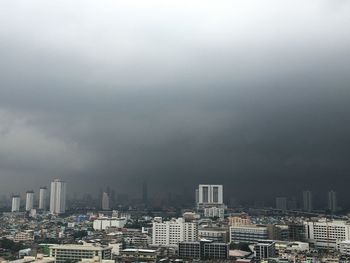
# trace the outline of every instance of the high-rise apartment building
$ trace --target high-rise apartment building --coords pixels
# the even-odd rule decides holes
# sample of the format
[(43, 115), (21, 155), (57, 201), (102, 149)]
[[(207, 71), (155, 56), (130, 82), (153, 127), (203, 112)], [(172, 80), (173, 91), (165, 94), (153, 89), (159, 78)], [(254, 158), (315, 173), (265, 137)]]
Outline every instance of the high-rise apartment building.
[(66, 205), (66, 184), (65, 182), (58, 179), (55, 179), (51, 184), (50, 203), (50, 212), (53, 214), (60, 214), (65, 213)]
[(20, 210), (20, 196), (18, 195), (13, 195), (12, 198), (12, 206), (11, 211), (14, 212), (19, 212)]
[(102, 210), (110, 210), (109, 194), (107, 192), (103, 192), (102, 197)]
[(332, 212), (336, 212), (337, 210), (337, 196), (335, 191), (332, 190), (328, 192), (328, 210), (330, 210)]
[(287, 210), (287, 198), (285, 197), (277, 197), (276, 200), (276, 209), (284, 211)]
[(311, 212), (313, 210), (312, 193), (310, 190), (305, 190), (307, 191), (303, 191), (303, 210), (309, 212)]
[(46, 210), (47, 208), (47, 188), (45, 187), (40, 187), (39, 194), (39, 209), (42, 210)]
[(34, 205), (34, 192), (32, 191), (27, 191), (26, 194), (26, 203), (25, 210), (27, 211), (31, 211), (29, 210), (33, 209)]
[(161, 218), (155, 218), (153, 224), (152, 243), (153, 245), (172, 246), (178, 246), (179, 242), (187, 241), (191, 242), (192, 241), (197, 241), (198, 237), (198, 226), (196, 222), (185, 222), (184, 218), (173, 219), (169, 221), (165, 221), (163, 222)]
[(205, 204), (214, 205), (222, 205), (223, 203), (223, 186), (221, 185), (205, 185), (201, 184), (198, 188), (198, 204), (201, 205), (207, 205)]

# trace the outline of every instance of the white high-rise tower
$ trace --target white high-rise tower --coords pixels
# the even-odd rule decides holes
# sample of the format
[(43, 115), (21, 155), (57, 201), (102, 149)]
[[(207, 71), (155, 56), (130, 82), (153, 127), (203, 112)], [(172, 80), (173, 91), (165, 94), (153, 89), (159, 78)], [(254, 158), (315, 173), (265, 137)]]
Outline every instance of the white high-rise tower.
[(66, 184), (65, 182), (58, 179), (55, 179), (51, 184), (50, 203), (50, 212), (53, 214), (60, 214), (65, 213), (66, 205)]
[(34, 203), (34, 192), (32, 191), (27, 191), (26, 194), (26, 205), (25, 210), (27, 211), (31, 211), (29, 210), (33, 209)]
[(19, 195), (15, 195), (13, 196), (12, 197), (12, 206), (11, 211), (14, 212), (19, 212), (20, 210), (20, 197)]
[(39, 209), (42, 210), (46, 210), (47, 208), (47, 188), (45, 187), (40, 187), (39, 194)]
[(109, 196), (107, 192), (103, 192), (102, 197), (102, 210), (110, 210), (109, 200)]

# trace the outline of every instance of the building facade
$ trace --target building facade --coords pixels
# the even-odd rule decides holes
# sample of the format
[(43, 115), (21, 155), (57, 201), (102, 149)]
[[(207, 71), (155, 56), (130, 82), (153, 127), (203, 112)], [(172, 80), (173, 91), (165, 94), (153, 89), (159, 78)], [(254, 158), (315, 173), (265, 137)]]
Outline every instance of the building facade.
[(29, 210), (33, 209), (34, 205), (34, 192), (32, 191), (27, 191), (26, 194), (26, 203), (25, 210), (27, 211), (31, 211)]
[(223, 186), (221, 185), (206, 185), (200, 184), (196, 193), (198, 193), (198, 198), (196, 198), (198, 201), (198, 205), (204, 205), (208, 204), (217, 205), (222, 205), (223, 203)]
[(229, 254), (229, 243), (223, 243), (215, 242), (207, 240), (200, 240), (202, 241), (188, 242), (183, 242), (179, 243), (179, 247), (178, 254), (180, 258), (185, 259), (195, 259), (200, 260), (198, 259), (207, 260), (224, 260), (228, 258)]
[(184, 218), (173, 219), (169, 221), (164, 222), (158, 218), (158, 220), (153, 222), (152, 235), (152, 244), (162, 246), (178, 246), (179, 243), (185, 241), (198, 241), (198, 226), (196, 222), (185, 222)]
[(53, 214), (60, 214), (65, 213), (66, 207), (66, 184), (65, 182), (58, 179), (55, 179), (51, 184), (50, 203), (50, 212)]
[(307, 212), (311, 212), (313, 210), (313, 206), (312, 193), (310, 190), (305, 190), (307, 191), (303, 191), (303, 210)]
[(345, 241), (346, 240), (350, 240), (350, 225), (347, 221), (341, 220), (335, 220), (321, 219), (317, 221), (308, 221), (304, 222), (306, 240), (315, 246), (315, 247), (328, 249), (329, 248), (333, 248), (333, 249), (337, 247), (337, 242)]
[(20, 197), (19, 195), (16, 195), (12, 196), (12, 203), (11, 212), (19, 212), (20, 210)]
[(91, 259), (97, 257), (101, 259), (111, 259), (111, 252), (112, 248), (108, 247), (89, 245), (55, 245), (50, 247), (50, 257), (56, 258), (55, 263), (76, 262), (85, 259)]
[(337, 211), (337, 196), (335, 191), (331, 190), (332, 191), (329, 191), (327, 196), (328, 198), (328, 210), (333, 213)]
[(252, 243), (257, 241), (258, 240), (265, 240), (269, 238), (268, 230), (268, 226), (247, 225), (249, 226), (236, 226), (230, 227), (230, 242), (234, 242), (237, 243), (241, 242)]
[(101, 203), (102, 210), (110, 210), (110, 200), (109, 196), (107, 192), (103, 192), (102, 197), (102, 205)]
[(39, 194), (39, 209), (42, 210), (46, 210), (47, 208), (47, 188), (45, 187), (40, 187)]
[(262, 240), (255, 244), (254, 247), (254, 253), (256, 260), (260, 260), (267, 259), (273, 257), (275, 257), (276, 253), (275, 252), (275, 242), (271, 240)]

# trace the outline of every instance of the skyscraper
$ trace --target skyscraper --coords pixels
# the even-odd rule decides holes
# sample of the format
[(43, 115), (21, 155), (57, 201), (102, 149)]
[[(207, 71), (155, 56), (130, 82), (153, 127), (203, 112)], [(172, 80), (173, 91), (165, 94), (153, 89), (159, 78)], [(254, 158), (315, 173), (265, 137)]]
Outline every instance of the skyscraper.
[(19, 212), (20, 210), (20, 196), (18, 195), (13, 195), (12, 198), (12, 206), (11, 211), (14, 212)]
[(287, 210), (287, 198), (285, 197), (277, 197), (276, 200), (276, 209), (284, 211)]
[(303, 210), (309, 212), (311, 212), (313, 210), (312, 199), (312, 192), (309, 190), (305, 190), (307, 191), (303, 191)]
[(29, 210), (33, 209), (34, 205), (34, 192), (32, 191), (27, 191), (26, 194), (26, 203), (25, 210), (27, 211), (31, 211)]
[(46, 210), (47, 208), (47, 188), (45, 187), (40, 187), (39, 194), (39, 209), (42, 210)]
[(328, 192), (328, 209), (332, 212), (336, 212), (337, 210), (337, 199), (336, 192), (332, 190)]
[(223, 204), (223, 186), (221, 185), (199, 185), (198, 190), (198, 204)]
[(109, 199), (109, 194), (107, 192), (103, 192), (102, 195), (102, 210), (110, 210)]
[(50, 203), (50, 212), (53, 214), (61, 214), (65, 212), (66, 206), (66, 184), (65, 182), (58, 179), (55, 179), (51, 184)]

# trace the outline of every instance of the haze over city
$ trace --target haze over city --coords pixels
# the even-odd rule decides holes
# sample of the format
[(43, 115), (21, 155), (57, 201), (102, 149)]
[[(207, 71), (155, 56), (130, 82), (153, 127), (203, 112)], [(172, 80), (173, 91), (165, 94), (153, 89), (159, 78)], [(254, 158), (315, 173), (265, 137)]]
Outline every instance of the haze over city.
[(270, 200), (279, 195), (300, 197), (302, 190), (311, 189), (321, 204), (328, 190), (337, 190), (343, 207), (350, 207), (347, 196), (349, 183), (350, 125), (350, 33), (350, 4), (346, 1), (280, 1), (274, 0), (260, 1), (103, 1), (20, 1), (2, 1), (0, 10), (0, 193), (7, 196), (49, 184), (55, 177), (67, 181), (67, 195), (90, 193), (97, 196), (100, 189), (108, 186), (118, 193), (127, 193), (131, 196), (141, 197), (142, 182), (147, 182), (149, 198), (160, 198), (171, 194), (183, 194), (194, 199), (194, 190), (199, 183), (222, 184), (225, 188), (225, 197), (251, 201), (259, 199)]

